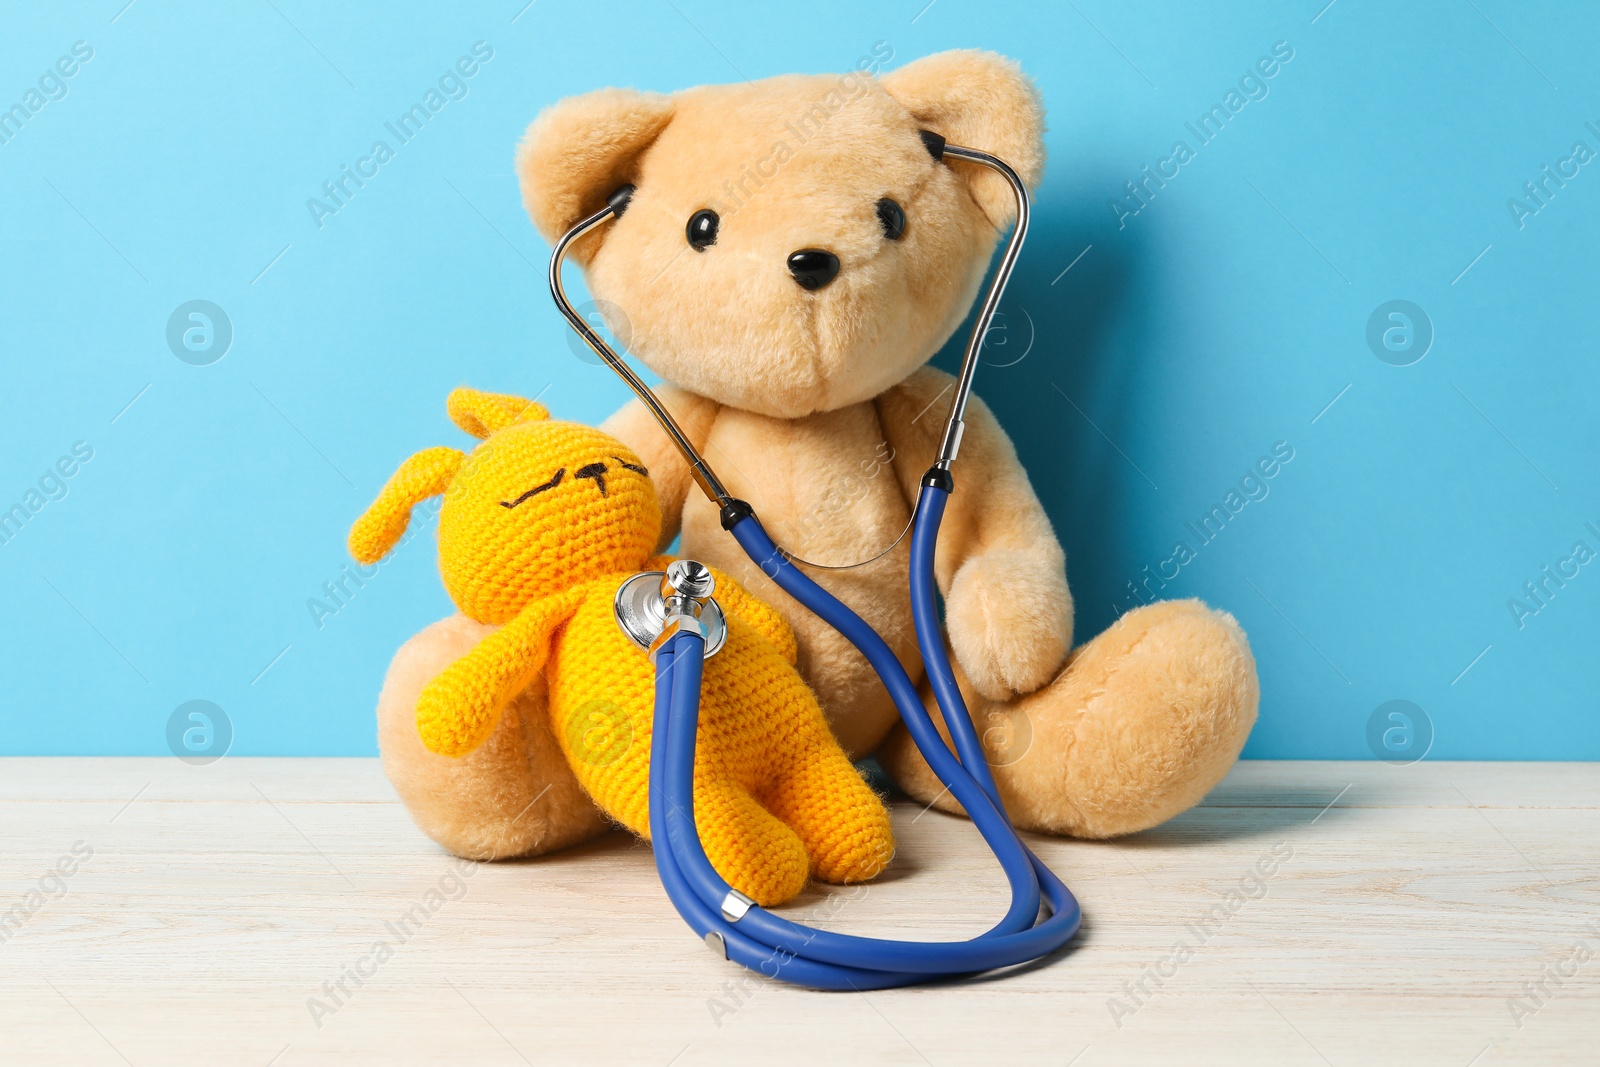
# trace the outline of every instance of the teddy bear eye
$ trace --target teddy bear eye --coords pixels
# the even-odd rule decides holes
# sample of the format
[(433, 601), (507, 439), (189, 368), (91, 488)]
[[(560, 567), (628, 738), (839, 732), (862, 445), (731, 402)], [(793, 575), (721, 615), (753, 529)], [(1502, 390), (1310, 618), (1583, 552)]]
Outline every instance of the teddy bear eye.
[(906, 223), (904, 211), (898, 203), (892, 199), (886, 197), (877, 201), (876, 208), (877, 215), (883, 227), (885, 235), (889, 240), (897, 240), (903, 235)]
[(708, 209), (703, 209), (693, 213), (686, 226), (686, 234), (689, 245), (697, 251), (702, 251), (716, 242), (720, 221), (716, 212)]

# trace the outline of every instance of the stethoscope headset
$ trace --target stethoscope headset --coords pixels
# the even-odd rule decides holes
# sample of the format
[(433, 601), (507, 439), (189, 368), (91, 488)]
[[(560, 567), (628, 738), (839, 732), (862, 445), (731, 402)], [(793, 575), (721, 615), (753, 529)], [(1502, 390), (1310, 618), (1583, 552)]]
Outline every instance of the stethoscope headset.
[(921, 137), (936, 162), (955, 159), (986, 167), (1003, 176), (1015, 195), (1018, 217), (969, 339), (936, 460), (927, 471), (910, 523), (910, 593), (915, 631), (928, 679), (956, 749), (947, 748), (907, 672), (881, 637), (855, 613), (798, 569), (799, 560), (772, 542), (747, 502), (732, 497), (658, 397), (573, 308), (564, 291), (560, 269), (572, 243), (625, 211), (635, 188), (626, 184), (608, 197), (607, 206), (575, 224), (555, 245), (548, 272), (553, 299), (573, 329), (643, 402), (688, 464), (694, 481), (719, 510), (722, 524), (765, 575), (849, 640), (877, 672), (926, 762), (977, 827), (1005, 872), (1013, 895), (1009, 909), (995, 927), (971, 940), (945, 943), (900, 941), (838, 934), (786, 921), (730, 887), (716, 872), (703, 852), (694, 821), (693, 775), (703, 660), (720, 646), (711, 573), (693, 560), (672, 563), (646, 604), (619, 591), (616, 614), (624, 630), (650, 652), (656, 671), (649, 813), (655, 860), (664, 888), (681, 916), (716, 953), (764, 976), (818, 989), (863, 990), (892, 987), (1024, 964), (1054, 952), (1070, 942), (1081, 922), (1080, 905), (1062, 881), (1022, 842), (1011, 824), (945, 652), (934, 574), (936, 538), (954, 482), (950, 469), (960, 448), (967, 406), (982, 344), (1017, 259), (1029, 223), (1029, 197), (1023, 182), (1009, 165), (989, 153), (948, 144), (938, 135), (924, 130)]

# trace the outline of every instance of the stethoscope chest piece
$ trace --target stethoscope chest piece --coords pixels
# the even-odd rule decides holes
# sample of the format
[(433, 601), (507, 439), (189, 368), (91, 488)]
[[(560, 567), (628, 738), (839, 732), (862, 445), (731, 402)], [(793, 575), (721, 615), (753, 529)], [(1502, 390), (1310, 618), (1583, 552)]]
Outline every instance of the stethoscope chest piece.
[[(642, 650), (650, 651), (661, 636), (669, 618), (669, 596), (663, 594), (664, 587), (671, 588), (669, 572), (645, 571), (630, 576), (621, 583), (614, 597), (613, 612), (619, 627), (626, 636)], [(695, 598), (698, 606), (697, 619), (704, 632), (705, 647), (704, 658), (709, 659), (724, 646), (727, 635), (727, 625), (724, 613), (717, 601), (708, 595), (703, 598)], [(677, 561), (672, 567), (688, 564), (698, 567), (693, 561)]]

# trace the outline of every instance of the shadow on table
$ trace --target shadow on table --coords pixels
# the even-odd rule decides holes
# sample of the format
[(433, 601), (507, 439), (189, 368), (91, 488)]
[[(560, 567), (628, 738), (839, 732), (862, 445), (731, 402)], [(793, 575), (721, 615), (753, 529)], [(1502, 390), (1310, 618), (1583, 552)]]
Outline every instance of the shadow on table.
[[(1214, 795), (1197, 807), (1147, 831), (1117, 839), (1117, 843), (1131, 848), (1182, 847), (1277, 836), (1287, 831), (1334, 823), (1348, 817), (1352, 796), (1347, 785), (1344, 790), (1308, 787), (1261, 787), (1232, 787), (1223, 795)], [(1364, 786), (1360, 799), (1364, 805), (1382, 801)]]

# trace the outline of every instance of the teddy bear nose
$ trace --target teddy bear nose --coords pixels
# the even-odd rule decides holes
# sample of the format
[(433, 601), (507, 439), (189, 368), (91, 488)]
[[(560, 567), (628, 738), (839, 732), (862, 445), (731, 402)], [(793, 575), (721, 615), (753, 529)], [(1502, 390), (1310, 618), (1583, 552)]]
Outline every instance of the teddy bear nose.
[(801, 287), (809, 291), (814, 291), (828, 285), (838, 274), (841, 262), (833, 253), (818, 249), (804, 249), (792, 253), (787, 260), (788, 269)]

